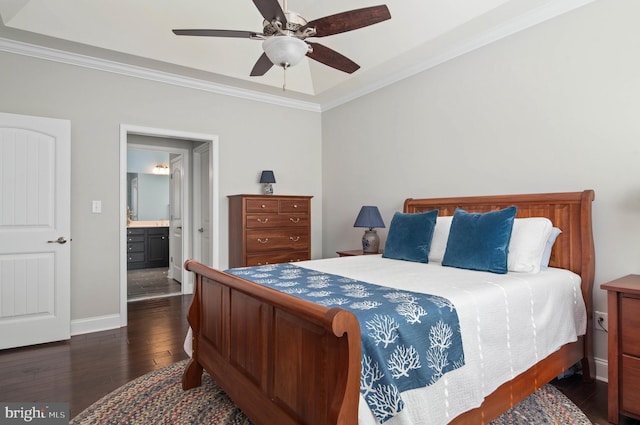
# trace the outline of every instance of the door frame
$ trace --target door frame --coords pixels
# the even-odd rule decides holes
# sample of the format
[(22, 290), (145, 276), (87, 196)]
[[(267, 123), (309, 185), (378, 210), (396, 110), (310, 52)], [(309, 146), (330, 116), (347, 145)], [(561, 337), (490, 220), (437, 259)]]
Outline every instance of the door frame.
[[(156, 128), (125, 124), (120, 124), (120, 131), (120, 264), (120, 326), (126, 326), (128, 321), (127, 312), (127, 250), (126, 237), (127, 209), (127, 149), (129, 145), (127, 141), (129, 135), (138, 135), (167, 138), (209, 143), (211, 155), (210, 160), (211, 173), (213, 182), (210, 195), (212, 202), (212, 230), (213, 234), (212, 239), (216, 251), (212, 251), (213, 264), (219, 264), (218, 239), (219, 232), (218, 173), (218, 136), (209, 134), (189, 132), (178, 130)], [(194, 198), (192, 190), (193, 175), (192, 158), (192, 149), (171, 148), (156, 146), (131, 144), (137, 148), (158, 151), (170, 151), (183, 154), (186, 159), (184, 168), (185, 174), (183, 205), (184, 222), (182, 227), (185, 231), (183, 235), (183, 258), (191, 258), (193, 247), (192, 210), (194, 206)], [(183, 293), (193, 293), (193, 278), (183, 270)]]
[[(193, 233), (194, 249), (193, 253), (195, 258), (201, 258), (201, 253), (200, 236), (197, 231), (195, 223), (201, 222), (201, 208), (200, 203), (201, 199), (198, 195), (205, 189), (201, 182), (201, 177), (205, 172), (208, 177), (208, 188), (210, 193), (218, 193), (217, 164), (213, 164), (214, 158), (218, 158), (218, 148), (217, 143), (208, 146), (206, 150), (204, 145), (194, 148), (192, 157), (193, 163), (193, 191), (194, 195), (193, 202), (193, 209), (194, 229)], [(209, 210), (209, 221), (211, 228), (211, 264), (213, 268), (219, 268), (219, 238), (214, 236), (214, 229), (217, 234), (218, 226), (218, 211), (219, 201), (217, 197), (215, 198), (210, 198), (211, 206)], [(209, 156), (209, 170), (202, 169), (199, 158), (205, 155)]]

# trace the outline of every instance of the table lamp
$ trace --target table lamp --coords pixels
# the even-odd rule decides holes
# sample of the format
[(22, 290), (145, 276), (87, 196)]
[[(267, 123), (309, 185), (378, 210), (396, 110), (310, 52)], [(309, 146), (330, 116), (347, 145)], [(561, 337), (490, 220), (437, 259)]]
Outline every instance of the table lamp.
[(354, 227), (361, 227), (368, 228), (365, 232), (362, 238), (363, 253), (379, 253), (379, 236), (374, 228), (384, 228), (385, 226), (383, 220), (377, 207), (375, 206), (362, 206), (354, 224)]
[(264, 194), (267, 195), (273, 195), (273, 190), (272, 183), (276, 183), (275, 177), (273, 171), (271, 170), (265, 170), (261, 172), (260, 183), (264, 183)]

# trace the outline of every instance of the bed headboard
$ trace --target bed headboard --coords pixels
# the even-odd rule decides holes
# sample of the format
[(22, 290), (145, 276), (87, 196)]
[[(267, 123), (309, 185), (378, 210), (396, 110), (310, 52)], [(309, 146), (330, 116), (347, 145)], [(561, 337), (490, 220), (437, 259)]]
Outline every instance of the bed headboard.
[(591, 309), (591, 299), (595, 268), (595, 258), (592, 228), (592, 218), (591, 209), (595, 194), (593, 190), (587, 190), (580, 192), (552, 193), (515, 195), (483, 196), (422, 199), (406, 199), (404, 203), (404, 213), (414, 213), (438, 209), (440, 216), (452, 216), (457, 206), (469, 212), (486, 212), (500, 209), (514, 205), (518, 207), (516, 217), (520, 218), (531, 217), (546, 217), (550, 219), (555, 227), (561, 228), (562, 232), (555, 242), (550, 262), (550, 266), (569, 269), (582, 277), (583, 294), (589, 313)]

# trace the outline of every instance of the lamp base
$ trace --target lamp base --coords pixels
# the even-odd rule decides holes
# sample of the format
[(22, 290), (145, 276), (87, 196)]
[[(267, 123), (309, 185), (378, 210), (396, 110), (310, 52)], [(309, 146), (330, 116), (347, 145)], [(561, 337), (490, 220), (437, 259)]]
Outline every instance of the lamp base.
[(264, 186), (264, 194), (267, 195), (273, 195), (273, 188), (271, 183), (265, 183)]
[(379, 237), (375, 229), (369, 229), (371, 230), (366, 230), (362, 238), (363, 253), (379, 253)]

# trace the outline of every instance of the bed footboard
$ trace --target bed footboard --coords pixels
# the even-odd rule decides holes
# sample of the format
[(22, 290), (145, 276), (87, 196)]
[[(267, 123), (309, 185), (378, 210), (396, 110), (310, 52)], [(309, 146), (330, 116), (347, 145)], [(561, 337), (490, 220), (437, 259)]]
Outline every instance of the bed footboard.
[(204, 368), (255, 424), (357, 424), (360, 374), (360, 333), (358, 321), (351, 312), (337, 308), (329, 309), (261, 286), (192, 261), (186, 261), (185, 268), (195, 273), (194, 294), (188, 317), (193, 333), (193, 357), (183, 375), (183, 389), (200, 386), (202, 373)]

